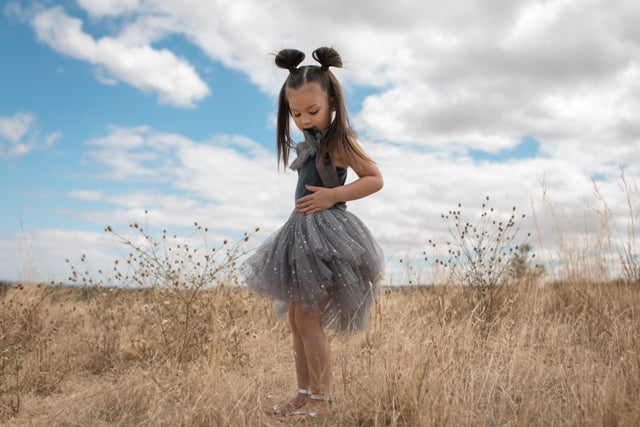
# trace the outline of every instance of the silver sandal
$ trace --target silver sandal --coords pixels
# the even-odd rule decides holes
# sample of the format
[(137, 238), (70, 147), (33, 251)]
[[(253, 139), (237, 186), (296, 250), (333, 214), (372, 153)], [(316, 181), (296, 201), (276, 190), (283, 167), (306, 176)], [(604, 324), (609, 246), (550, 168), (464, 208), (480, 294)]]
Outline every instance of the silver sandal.
[[(282, 413), (281, 414), (280, 407), (290, 402), (290, 400), (286, 400), (288, 401), (281, 402), (275, 405), (271, 408), (271, 413), (268, 415), (287, 415)], [(298, 394), (302, 394), (312, 396), (312, 395), (311, 391), (303, 388), (299, 388), (298, 390)]]
[[(318, 395), (310, 393), (309, 395), (310, 399), (321, 401), (327, 401), (329, 405), (332, 405), (335, 400), (334, 395)], [(293, 417), (297, 416), (315, 418), (318, 416), (318, 412), (312, 411), (295, 411), (286, 415), (289, 417)]]

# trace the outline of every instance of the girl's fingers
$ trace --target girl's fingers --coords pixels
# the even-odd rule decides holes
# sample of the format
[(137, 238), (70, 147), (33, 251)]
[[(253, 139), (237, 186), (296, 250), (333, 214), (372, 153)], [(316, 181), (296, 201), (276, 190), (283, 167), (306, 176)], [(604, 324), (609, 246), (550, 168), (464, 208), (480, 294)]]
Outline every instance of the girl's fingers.
[(335, 203), (331, 200), (329, 190), (323, 187), (319, 187), (308, 185), (306, 185), (306, 188), (313, 193), (296, 200), (296, 207), (300, 213), (307, 214), (318, 212), (329, 208)]

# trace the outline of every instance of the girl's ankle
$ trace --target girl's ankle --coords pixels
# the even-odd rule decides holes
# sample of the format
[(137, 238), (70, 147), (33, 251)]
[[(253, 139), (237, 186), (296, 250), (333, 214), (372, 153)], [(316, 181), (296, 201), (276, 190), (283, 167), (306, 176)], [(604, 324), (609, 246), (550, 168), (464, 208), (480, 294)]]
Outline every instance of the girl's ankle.
[(310, 399), (317, 402), (326, 402), (331, 405), (334, 401), (335, 399), (333, 395), (329, 394), (317, 394), (311, 393), (309, 396)]

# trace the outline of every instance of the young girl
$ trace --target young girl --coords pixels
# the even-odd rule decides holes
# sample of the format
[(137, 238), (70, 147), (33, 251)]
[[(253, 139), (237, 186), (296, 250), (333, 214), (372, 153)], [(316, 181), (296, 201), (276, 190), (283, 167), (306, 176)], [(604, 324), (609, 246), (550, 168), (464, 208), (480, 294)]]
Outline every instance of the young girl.
[[(315, 417), (322, 406), (331, 402), (331, 374), (332, 352), (323, 327), (333, 328), (340, 334), (366, 329), (370, 309), (376, 297), (383, 272), (383, 252), (360, 219), (346, 210), (345, 202), (365, 197), (381, 189), (383, 185), (383, 178), (376, 164), (362, 151), (349, 124), (341, 86), (329, 67), (342, 67), (340, 55), (332, 48), (319, 48), (313, 52), (313, 57), (320, 65), (298, 66), (306, 56), (296, 49), (280, 50), (275, 59), (276, 65), (290, 72), (280, 92), (277, 123), (277, 141), (278, 163), (288, 164), (290, 148), (295, 146), (297, 157), (289, 167), (299, 173), (295, 194), (296, 206), (288, 221), (265, 242), (244, 264), (247, 285), (253, 290), (276, 300), (274, 311), (283, 317), (287, 314), (293, 334), (293, 344), (298, 390), (295, 396), (270, 408), (269, 413), (291, 417)], [(305, 136), (305, 142), (294, 144), (289, 132), (290, 116)], [(351, 167), (360, 178), (345, 186), (347, 167)]]

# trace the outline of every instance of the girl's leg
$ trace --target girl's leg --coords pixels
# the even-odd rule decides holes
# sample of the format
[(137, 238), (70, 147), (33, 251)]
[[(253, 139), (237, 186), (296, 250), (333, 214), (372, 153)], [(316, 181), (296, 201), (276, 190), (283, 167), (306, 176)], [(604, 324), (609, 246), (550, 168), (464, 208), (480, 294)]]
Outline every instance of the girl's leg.
[(304, 353), (304, 360), (306, 360), (310, 391), (314, 394), (321, 395), (329, 395), (331, 390), (332, 366), (332, 354), (331, 347), (322, 327), (320, 312), (315, 313), (303, 311), (299, 302), (292, 305), (294, 321), (297, 332), (300, 336)]
[[(298, 391), (296, 395), (288, 400), (278, 404), (267, 410), (267, 414), (274, 415), (281, 414), (285, 415), (305, 405), (309, 398), (310, 390), (310, 382), (308, 364), (306, 359), (302, 337), (296, 323), (295, 315), (296, 309), (295, 310), (296, 303), (291, 303), (289, 311), (289, 321), (292, 332), (292, 336), (296, 375), (297, 379)], [(309, 393), (301, 393), (300, 390), (307, 390)]]
[[(331, 369), (332, 355), (330, 344), (322, 328), (320, 311), (314, 313), (303, 311), (300, 304), (292, 304), (294, 323), (301, 338), (304, 354), (307, 364), (307, 370), (309, 377), (309, 388), (312, 394), (326, 397), (330, 394), (332, 373)], [(309, 396), (305, 404), (289, 415), (285, 420), (290, 421), (303, 421), (309, 417), (315, 417), (322, 406), (328, 402)]]
[(309, 389), (310, 385), (310, 381), (308, 367), (302, 337), (296, 323), (295, 314), (297, 303), (292, 303), (289, 312), (289, 321), (292, 331), (292, 336), (294, 355), (297, 383), (299, 389)]

